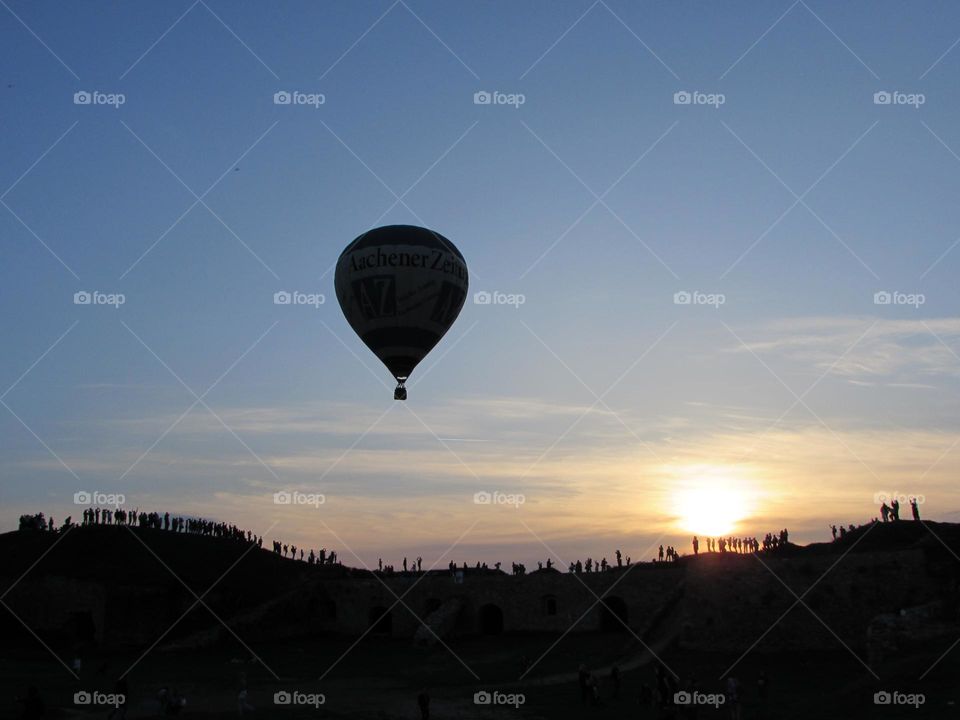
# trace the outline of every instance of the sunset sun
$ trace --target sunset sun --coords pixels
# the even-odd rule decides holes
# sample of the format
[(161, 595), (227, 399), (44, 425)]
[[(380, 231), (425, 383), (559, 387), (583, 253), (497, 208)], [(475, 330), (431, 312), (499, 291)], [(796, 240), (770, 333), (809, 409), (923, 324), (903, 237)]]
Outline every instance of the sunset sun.
[(675, 492), (673, 496), (674, 513), (679, 527), (686, 532), (711, 537), (717, 537), (731, 534), (736, 530), (737, 524), (747, 516), (752, 505), (750, 495), (740, 483), (712, 472), (684, 483)]

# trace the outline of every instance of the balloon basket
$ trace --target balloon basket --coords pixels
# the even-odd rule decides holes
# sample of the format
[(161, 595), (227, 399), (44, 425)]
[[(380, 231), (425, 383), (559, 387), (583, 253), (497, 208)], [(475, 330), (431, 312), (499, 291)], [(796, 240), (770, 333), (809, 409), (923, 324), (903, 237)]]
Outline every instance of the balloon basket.
[(407, 389), (405, 388), (404, 381), (398, 381), (398, 384), (394, 392), (394, 399), (396, 400), (405, 401), (407, 398)]

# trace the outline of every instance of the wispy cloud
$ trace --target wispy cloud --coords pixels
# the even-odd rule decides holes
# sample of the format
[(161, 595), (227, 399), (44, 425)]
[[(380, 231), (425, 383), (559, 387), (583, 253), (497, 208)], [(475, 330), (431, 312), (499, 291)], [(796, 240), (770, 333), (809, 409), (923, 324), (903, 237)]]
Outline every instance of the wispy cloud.
[(917, 377), (953, 379), (960, 377), (960, 359), (936, 337), (948, 343), (960, 339), (960, 318), (898, 319), (842, 316), (838, 317), (808, 317), (777, 321), (753, 329), (751, 333), (743, 336), (746, 345), (732, 344), (727, 350), (742, 353), (751, 351), (761, 356), (777, 356), (803, 366), (811, 373), (832, 368), (831, 372), (855, 382), (868, 382), (896, 387), (932, 387), (932, 381), (917, 383)]

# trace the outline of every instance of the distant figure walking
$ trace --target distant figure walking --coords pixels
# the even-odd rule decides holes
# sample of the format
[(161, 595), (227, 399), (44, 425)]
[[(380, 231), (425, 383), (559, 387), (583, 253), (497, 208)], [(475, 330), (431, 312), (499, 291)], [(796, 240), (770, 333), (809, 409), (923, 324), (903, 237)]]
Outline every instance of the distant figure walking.
[(38, 720), (44, 716), (45, 712), (45, 707), (37, 687), (30, 686), (24, 698), (18, 698), (19, 702), (23, 705), (23, 713), (22, 717), (31, 720)]
[(727, 678), (726, 694), (726, 703), (730, 713), (731, 720), (740, 720), (741, 716), (741, 686), (739, 680), (731, 676)]
[(426, 689), (422, 689), (417, 697), (417, 702), (421, 716), (421, 720), (429, 720), (430, 714), (430, 697)]
[(127, 716), (128, 701), (129, 695), (129, 687), (125, 678), (121, 677), (116, 682), (114, 686), (114, 692), (118, 699), (118, 703), (107, 717), (110, 720), (117, 718), (122, 720), (126, 720)]

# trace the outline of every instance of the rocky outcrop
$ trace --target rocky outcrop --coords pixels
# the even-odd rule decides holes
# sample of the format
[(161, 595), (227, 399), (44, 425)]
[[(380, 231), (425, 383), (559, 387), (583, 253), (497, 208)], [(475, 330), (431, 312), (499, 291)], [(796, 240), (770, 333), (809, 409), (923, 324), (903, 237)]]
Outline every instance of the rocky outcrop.
[(937, 646), (960, 635), (960, 624), (945, 617), (945, 608), (941, 602), (933, 602), (922, 605), (903, 609), (896, 613), (885, 613), (875, 616), (870, 623), (866, 632), (868, 656), (870, 665), (881, 662), (886, 658), (912, 650)]

